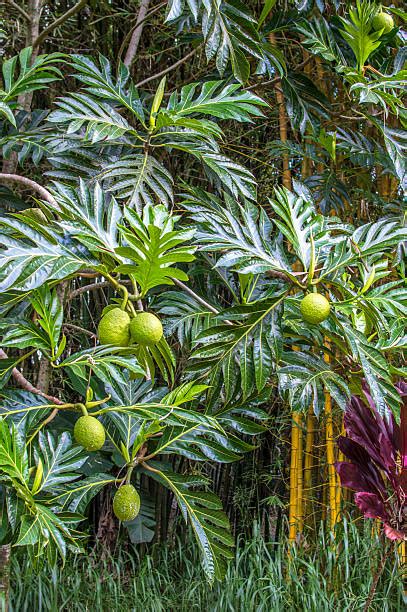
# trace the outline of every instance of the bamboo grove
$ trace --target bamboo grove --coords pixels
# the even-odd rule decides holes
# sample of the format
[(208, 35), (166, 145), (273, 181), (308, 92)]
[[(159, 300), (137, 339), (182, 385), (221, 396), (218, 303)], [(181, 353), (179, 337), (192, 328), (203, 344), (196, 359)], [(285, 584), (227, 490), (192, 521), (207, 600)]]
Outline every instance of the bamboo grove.
[[(2, 499), (1, 543), (6, 557), (12, 545), (25, 547), (36, 559), (43, 550), (50, 561), (87, 548), (97, 538), (108, 548), (122, 536), (137, 545), (166, 540), (192, 527), (209, 581), (222, 577), (233, 554), (233, 534), (250, 531), (256, 519), (264, 537), (276, 542), (288, 535), (288, 546), (313, 546), (321, 521), (334, 534), (344, 517), (369, 516), (396, 544), (400, 557), (405, 556), (406, 423), (405, 362), (405, 184), (405, 54), (401, 3), (383, 6), (364, 0), (352, 4), (328, 2), (192, 2), (28, 0), (2, 3), (2, 83), (0, 91), (0, 143), (3, 157), (0, 178), (0, 370), (1, 384), (0, 463)], [(363, 406), (372, 406), (374, 424), (393, 447), (389, 481), (396, 489), (391, 504), (371, 510), (373, 490), (349, 483), (346, 451), (352, 447), (352, 419), (363, 413)], [(127, 485), (142, 499), (138, 515), (120, 525), (112, 511), (112, 497)], [(103, 431), (102, 448), (88, 452), (72, 436), (79, 417), (96, 419)], [(313, 324), (304, 316), (302, 301), (310, 293), (330, 304), (325, 317)], [(133, 333), (141, 313), (159, 318), (157, 339), (149, 344)], [(126, 341), (102, 341), (99, 323), (110, 315), (116, 331), (122, 316)], [(376, 467), (383, 458), (370, 454)]]

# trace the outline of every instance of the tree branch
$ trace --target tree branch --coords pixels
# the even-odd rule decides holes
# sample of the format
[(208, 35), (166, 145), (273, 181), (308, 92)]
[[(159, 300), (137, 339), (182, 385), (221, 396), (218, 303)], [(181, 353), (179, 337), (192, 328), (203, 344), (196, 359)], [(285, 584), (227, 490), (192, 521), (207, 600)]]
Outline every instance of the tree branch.
[(12, 0), (8, 0), (9, 4), (15, 9), (28, 21), (30, 21), (30, 17), (28, 13), (26, 12), (24, 8)]
[(97, 339), (97, 335), (94, 333), (81, 327), (74, 324), (68, 323), (63, 323), (63, 327), (65, 328), (74, 330), (89, 336), (93, 338), (93, 339)]
[(190, 295), (193, 299), (199, 303), (204, 306), (213, 313), (215, 314), (219, 314), (219, 312), (215, 307), (211, 305), (198, 295), (191, 289), (186, 285), (180, 281), (172, 277), (172, 281), (184, 291)]
[[(45, 393), (30, 383), (17, 368), (13, 368), (12, 375), (15, 381), (19, 386), (27, 391), (43, 397), (53, 403), (53, 404), (62, 405), (64, 402), (55, 397)], [(7, 359), (8, 355), (0, 347), (0, 359)]]
[(202, 45), (199, 46), (192, 50), (192, 51), (172, 65), (158, 73), (147, 78), (137, 83), (136, 83), (135, 87), (140, 87), (151, 81), (159, 78), (170, 72), (189, 59), (200, 49)]
[(68, 19), (74, 15), (78, 12), (87, 4), (87, 0), (79, 0), (79, 2), (61, 16), (51, 23), (50, 25), (43, 29), (36, 39), (34, 40), (32, 45), (34, 49), (40, 46), (40, 45), (49, 34), (56, 28), (64, 23)]
[(41, 197), (53, 206), (57, 206), (57, 202), (49, 191), (34, 181), (25, 177), (16, 174), (0, 173), (0, 180), (17, 182), (23, 185), (32, 189), (41, 195)]
[[(219, 314), (220, 311), (207, 302), (186, 285), (180, 281), (172, 277), (172, 281), (184, 291), (190, 295), (193, 299), (199, 303), (204, 306), (214, 314)], [(225, 319), (225, 323), (229, 325), (234, 325), (231, 321)]]
[(141, 0), (141, 1), (137, 17), (136, 24), (131, 37), (127, 51), (125, 56), (124, 63), (129, 68), (133, 62), (135, 58), (140, 41), (144, 25), (144, 21), (149, 7), (150, 0)]
[[(69, 295), (68, 300), (71, 300), (80, 295), (89, 291), (97, 290), (98, 289), (107, 287), (112, 286), (110, 281), (102, 281), (100, 282), (92, 283), (78, 288), (72, 291)], [(120, 284), (125, 285), (130, 284), (130, 281), (124, 280)]]

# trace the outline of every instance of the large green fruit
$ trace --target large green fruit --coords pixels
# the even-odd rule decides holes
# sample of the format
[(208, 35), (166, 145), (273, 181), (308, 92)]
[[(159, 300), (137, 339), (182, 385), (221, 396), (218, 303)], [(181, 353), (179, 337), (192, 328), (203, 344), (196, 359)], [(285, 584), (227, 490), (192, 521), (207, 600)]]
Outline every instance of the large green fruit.
[(113, 510), (116, 517), (121, 521), (131, 521), (138, 515), (140, 508), (140, 497), (134, 486), (128, 484), (120, 487), (114, 496), (113, 503)]
[(154, 346), (159, 342), (163, 334), (163, 328), (160, 320), (154, 314), (146, 312), (141, 312), (132, 319), (130, 325), (131, 342), (146, 346)]
[(330, 303), (323, 295), (316, 293), (310, 293), (302, 299), (300, 306), (301, 313), (304, 320), (309, 323), (314, 324), (320, 323), (328, 318), (330, 311)]
[(79, 418), (76, 422), (74, 428), (74, 437), (77, 443), (84, 447), (88, 451), (95, 451), (100, 449), (103, 447), (105, 440), (105, 430), (102, 424), (95, 417), (87, 415)]
[(383, 33), (387, 33), (391, 31), (394, 27), (394, 21), (391, 15), (382, 11), (373, 18), (372, 25), (374, 30), (377, 31), (383, 29)]
[(98, 327), (98, 336), (101, 344), (111, 344), (116, 346), (127, 347), (130, 339), (130, 333), (129, 329), (130, 323), (130, 316), (124, 311), (118, 307), (110, 310), (102, 317)]

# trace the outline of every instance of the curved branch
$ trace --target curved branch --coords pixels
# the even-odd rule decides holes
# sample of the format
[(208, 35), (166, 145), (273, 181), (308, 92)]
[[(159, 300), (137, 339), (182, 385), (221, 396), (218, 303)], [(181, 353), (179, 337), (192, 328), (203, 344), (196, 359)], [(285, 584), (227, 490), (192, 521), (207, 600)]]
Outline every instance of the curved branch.
[[(109, 281), (102, 281), (93, 283), (79, 287), (71, 292), (69, 295), (68, 300), (71, 300), (85, 292), (96, 290), (107, 287), (112, 286), (112, 283)], [(127, 280), (122, 280), (120, 284), (125, 285), (131, 284), (131, 281)], [(82, 277), (87, 275), (79, 274)]]
[(136, 83), (135, 87), (140, 87), (151, 81), (159, 78), (170, 72), (189, 59), (200, 49), (202, 45), (200, 45), (194, 49), (189, 53), (185, 56), (167, 68), (158, 73), (147, 78), (137, 83)]
[(30, 188), (40, 194), (42, 198), (53, 206), (57, 206), (57, 202), (49, 191), (34, 181), (25, 177), (19, 175), (6, 173), (0, 173), (0, 180), (17, 182), (25, 186)]
[[(53, 396), (47, 394), (42, 391), (30, 383), (17, 368), (14, 368), (12, 372), (13, 378), (18, 385), (25, 390), (45, 398), (54, 404), (58, 405), (62, 405), (64, 402), (57, 398)], [(0, 347), (0, 359), (7, 359), (8, 355)]]
[(102, 282), (93, 283), (86, 285), (80, 287), (72, 291), (69, 295), (68, 299), (69, 301), (86, 292), (96, 290), (103, 288), (108, 287), (111, 285), (110, 281), (100, 281)]
[(19, 12), (25, 19), (25, 20), (30, 21), (30, 15), (26, 12), (24, 8), (12, 0), (8, 0), (9, 4)]
[(78, 12), (87, 4), (87, 0), (79, 0), (79, 2), (61, 16), (54, 21), (48, 26), (42, 30), (42, 31), (34, 41), (32, 45), (33, 49), (37, 48), (52, 31)]
[(81, 327), (74, 324), (68, 323), (63, 323), (63, 327), (65, 328), (74, 330), (89, 336), (93, 338), (93, 339), (97, 339), (97, 335), (94, 333)]

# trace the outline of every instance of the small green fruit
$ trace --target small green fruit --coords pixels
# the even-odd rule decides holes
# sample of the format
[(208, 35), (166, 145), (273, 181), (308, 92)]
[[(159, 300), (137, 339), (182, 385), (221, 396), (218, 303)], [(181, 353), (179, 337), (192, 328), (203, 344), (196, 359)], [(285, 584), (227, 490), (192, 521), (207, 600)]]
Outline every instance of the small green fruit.
[(307, 323), (316, 324), (320, 323), (328, 318), (330, 311), (330, 303), (323, 295), (316, 293), (310, 293), (301, 300), (300, 309), (303, 318)]
[(95, 451), (100, 449), (103, 447), (105, 440), (105, 430), (101, 422), (94, 417), (87, 415), (79, 418), (76, 422), (74, 428), (74, 437), (77, 443), (82, 446), (88, 451)]
[(110, 310), (102, 317), (98, 327), (98, 336), (101, 344), (110, 344), (122, 347), (127, 347), (130, 339), (130, 330), (129, 332), (130, 319), (129, 315), (121, 309), (117, 307)]
[(113, 503), (113, 510), (116, 517), (121, 521), (131, 521), (138, 515), (140, 508), (140, 497), (133, 485), (128, 484), (120, 487), (114, 496)]
[(372, 25), (374, 30), (377, 31), (383, 29), (383, 33), (385, 34), (391, 31), (394, 27), (394, 21), (391, 15), (385, 12), (381, 11), (373, 18)]
[(153, 314), (146, 312), (140, 312), (136, 317), (131, 320), (130, 327), (131, 342), (146, 346), (154, 346), (159, 342), (163, 334), (163, 329), (160, 319)]

